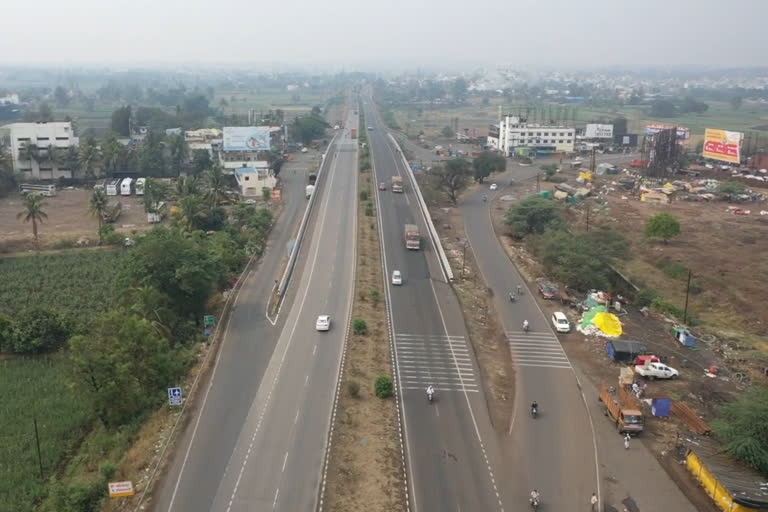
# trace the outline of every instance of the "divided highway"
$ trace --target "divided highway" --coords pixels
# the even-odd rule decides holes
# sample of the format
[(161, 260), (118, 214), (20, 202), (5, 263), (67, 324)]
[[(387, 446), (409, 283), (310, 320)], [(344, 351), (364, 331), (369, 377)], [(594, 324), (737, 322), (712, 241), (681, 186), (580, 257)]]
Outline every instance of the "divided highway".
[[(401, 270), (403, 278), (402, 286), (389, 286), (388, 295), (394, 340), (396, 366), (402, 401), (410, 486), (411, 509), (421, 512), (442, 511), (503, 511), (506, 502), (501, 490), (507, 483), (503, 473), (504, 457), (491, 424), (474, 354), (470, 345), (461, 310), (452, 290), (445, 280), (426, 232), (425, 222), (417, 206), (412, 184), (405, 175), (402, 160), (392, 146), (385, 127), (380, 122), (370, 99), (365, 99), (365, 121), (373, 130), (368, 131), (376, 183), (385, 182), (387, 191), (376, 191), (385, 269), (389, 279), (393, 270)], [(418, 224), (421, 234), (421, 251), (410, 251), (404, 247), (404, 224)], [(393, 194), (390, 190), (391, 176), (404, 176), (405, 194)], [(426, 387), (433, 384), (437, 392), (434, 403), (427, 402)]]
[[(291, 288), (296, 290), (294, 302), (281, 310), (276, 329), (270, 329), (265, 317), (265, 302), (276, 274), (268, 275), (269, 285), (238, 300), (217, 367), (211, 379), (210, 393), (202, 404), (199, 423), (179, 447), (155, 500), (154, 510), (172, 512), (229, 512), (260, 510), (313, 511), (316, 507), (334, 395), (351, 306), (355, 250), (357, 144), (344, 134), (328, 151), (325, 167), (314, 192), (318, 194)], [(330, 314), (332, 321), (330, 332), (316, 332), (315, 323), (320, 314)], [(347, 126), (356, 126), (357, 118), (349, 116)], [(302, 183), (295, 187), (303, 200)], [(285, 247), (276, 247), (282, 255)]]

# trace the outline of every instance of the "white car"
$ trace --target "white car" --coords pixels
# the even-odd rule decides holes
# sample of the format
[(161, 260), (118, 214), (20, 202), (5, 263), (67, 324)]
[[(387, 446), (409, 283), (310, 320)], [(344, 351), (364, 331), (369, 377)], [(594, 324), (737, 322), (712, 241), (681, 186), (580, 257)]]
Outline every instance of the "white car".
[(400, 271), (398, 270), (394, 270), (392, 274), (392, 284), (395, 285), (402, 285), (402, 276)]
[(644, 365), (635, 365), (635, 372), (644, 377), (651, 379), (659, 378), (660, 379), (674, 379), (679, 376), (679, 372), (675, 369), (658, 362), (649, 362)]
[(329, 331), (331, 322), (330, 315), (320, 315), (317, 320), (316, 325), (316, 331)]
[(568, 319), (564, 313), (560, 312), (554, 312), (551, 319), (556, 331), (562, 333), (566, 333), (570, 332), (571, 327)]
[(254, 199), (247, 199), (245, 202), (246, 205), (253, 205), (257, 203), (258, 202)]
[(490, 190), (497, 190), (498, 187), (496, 183), (494, 183), (490, 185)]

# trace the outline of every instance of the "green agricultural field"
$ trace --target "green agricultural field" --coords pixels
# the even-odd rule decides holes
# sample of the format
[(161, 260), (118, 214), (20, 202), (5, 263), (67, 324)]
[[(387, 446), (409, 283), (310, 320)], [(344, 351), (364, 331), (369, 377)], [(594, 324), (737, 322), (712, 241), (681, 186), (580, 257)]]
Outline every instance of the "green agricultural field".
[(120, 253), (112, 250), (76, 250), (67, 252), (4, 258), (0, 259), (0, 283), (4, 283), (0, 290), (0, 313), (12, 315), (29, 306), (36, 305), (50, 306), (70, 315), (78, 324), (87, 324), (89, 319), (109, 308), (115, 299), (113, 280), (119, 264)]
[[(47, 358), (0, 360), (0, 465), (0, 512), (32, 511), (35, 503), (46, 494), (47, 480), (73, 451), (85, 434), (92, 417), (86, 403), (76, 398), (68, 389), (65, 378), (68, 365), (66, 355), (57, 355)], [(34, 425), (36, 418), (40, 442), (40, 452), (45, 480), (41, 480)]]
[(214, 98), (211, 102), (212, 108), (221, 108), (220, 101), (224, 98), (228, 104), (222, 109), (227, 113), (246, 114), (249, 109), (265, 112), (269, 110), (283, 109), (287, 120), (309, 111), (313, 106), (323, 104), (327, 98), (327, 94), (318, 92), (274, 90), (261, 89), (248, 92), (240, 90), (217, 90)]

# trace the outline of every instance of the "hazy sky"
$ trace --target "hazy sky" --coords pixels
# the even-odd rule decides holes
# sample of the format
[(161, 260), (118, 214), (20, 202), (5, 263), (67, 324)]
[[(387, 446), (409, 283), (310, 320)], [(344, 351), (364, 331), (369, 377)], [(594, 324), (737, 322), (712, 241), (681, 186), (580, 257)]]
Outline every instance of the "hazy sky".
[(768, 65), (768, 31), (766, 27), (768, 0), (511, 0), (325, 0), (321, 1), (265, 0), (15, 0), (4, 3), (0, 17), (0, 64), (9, 64), (164, 63), (273, 63), (331, 65), (351, 69), (381, 64), (448, 68), (499, 64), (553, 66), (609, 66), (686, 65), (715, 67)]

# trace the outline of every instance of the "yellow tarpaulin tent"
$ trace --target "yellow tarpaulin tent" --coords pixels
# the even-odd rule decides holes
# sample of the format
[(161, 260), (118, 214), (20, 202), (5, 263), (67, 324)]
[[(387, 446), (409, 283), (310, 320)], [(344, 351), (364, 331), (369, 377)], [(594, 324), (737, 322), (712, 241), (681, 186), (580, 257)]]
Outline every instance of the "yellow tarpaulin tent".
[(601, 331), (610, 336), (621, 336), (622, 330), (621, 322), (616, 315), (610, 313), (600, 312), (595, 315), (593, 322)]

